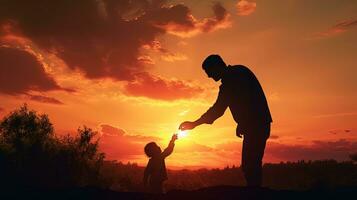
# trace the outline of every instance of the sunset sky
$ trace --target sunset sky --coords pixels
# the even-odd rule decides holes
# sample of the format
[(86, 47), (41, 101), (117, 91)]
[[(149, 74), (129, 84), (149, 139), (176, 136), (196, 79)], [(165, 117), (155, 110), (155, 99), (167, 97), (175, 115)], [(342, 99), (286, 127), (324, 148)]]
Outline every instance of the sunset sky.
[[(349, 155), (357, 150), (357, 0), (238, 0), (204, 1), (180, 0), (176, 1), (154, 0), (67, 0), (57, 1), (35, 0), (1, 0), (0, 5), (0, 118), (25, 103), (32, 109), (48, 114), (57, 135), (74, 134), (78, 127), (85, 125), (97, 131), (100, 139), (100, 149), (106, 153), (107, 159), (134, 162), (145, 166), (147, 159), (142, 150), (147, 142), (156, 141), (163, 149), (182, 121), (197, 120), (215, 101), (220, 83), (208, 78), (201, 68), (202, 61), (210, 54), (220, 54), (227, 64), (242, 64), (249, 67), (256, 75), (264, 89), (273, 118), (271, 137), (268, 141), (264, 162), (294, 161), (304, 159), (328, 159), (347, 160)], [(224, 115), (211, 125), (202, 125), (189, 132), (187, 136), (178, 140), (173, 154), (167, 159), (166, 164), (172, 168), (224, 167), (228, 165), (240, 165), (242, 139), (235, 137), (236, 125), (228, 108)]]

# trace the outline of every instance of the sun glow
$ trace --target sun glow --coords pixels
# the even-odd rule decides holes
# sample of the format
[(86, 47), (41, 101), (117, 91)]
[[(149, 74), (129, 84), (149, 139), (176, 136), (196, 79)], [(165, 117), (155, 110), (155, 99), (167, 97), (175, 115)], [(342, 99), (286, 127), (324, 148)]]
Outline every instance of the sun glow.
[(180, 130), (179, 129), (177, 133), (178, 139), (180, 139), (186, 137), (188, 134), (186, 130), (184, 131)]

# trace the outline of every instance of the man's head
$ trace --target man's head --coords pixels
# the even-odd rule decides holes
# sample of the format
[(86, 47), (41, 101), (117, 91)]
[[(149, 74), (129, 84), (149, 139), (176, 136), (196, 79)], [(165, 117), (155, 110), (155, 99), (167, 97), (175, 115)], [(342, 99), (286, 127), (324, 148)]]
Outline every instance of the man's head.
[(214, 79), (215, 81), (219, 81), (221, 79), (224, 72), (227, 66), (226, 65), (226, 64), (220, 56), (214, 54), (209, 56), (203, 61), (202, 66), (208, 77)]
[(155, 142), (151, 142), (147, 144), (144, 148), (145, 154), (149, 157), (154, 157), (160, 154), (161, 153), (161, 149)]

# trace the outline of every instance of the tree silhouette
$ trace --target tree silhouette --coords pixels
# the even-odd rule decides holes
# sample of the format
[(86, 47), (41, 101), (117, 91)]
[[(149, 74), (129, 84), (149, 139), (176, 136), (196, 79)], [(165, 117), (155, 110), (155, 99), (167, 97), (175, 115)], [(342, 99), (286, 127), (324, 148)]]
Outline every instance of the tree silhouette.
[(354, 153), (350, 155), (349, 156), (352, 161), (357, 163), (357, 153)]
[(53, 127), (47, 115), (43, 114), (37, 114), (36, 111), (29, 110), (26, 104), (3, 118), (0, 124), (0, 185), (5, 186), (60, 187), (94, 185), (100, 185), (100, 169), (102, 165), (104, 157), (103, 153), (98, 152), (98, 140), (93, 142), (93, 138), (97, 134), (87, 127), (79, 128), (76, 136), (67, 135), (63, 137), (55, 136)]

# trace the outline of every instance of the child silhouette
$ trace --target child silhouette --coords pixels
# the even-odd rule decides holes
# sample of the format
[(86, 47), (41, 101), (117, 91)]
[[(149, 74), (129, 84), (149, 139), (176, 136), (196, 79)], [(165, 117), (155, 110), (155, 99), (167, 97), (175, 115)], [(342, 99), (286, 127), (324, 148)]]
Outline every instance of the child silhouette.
[(173, 151), (175, 143), (174, 143), (177, 138), (177, 134), (174, 134), (171, 139), (170, 143), (169, 143), (167, 148), (163, 151), (161, 151), (161, 149), (155, 142), (151, 142), (146, 145), (144, 149), (146, 155), (150, 158), (144, 172), (144, 177), (143, 181), (145, 186), (148, 186), (150, 192), (153, 193), (158, 193), (160, 194), (164, 192), (163, 187), (163, 182), (168, 179), (167, 178), (167, 173), (165, 163), (165, 158), (170, 155)]

